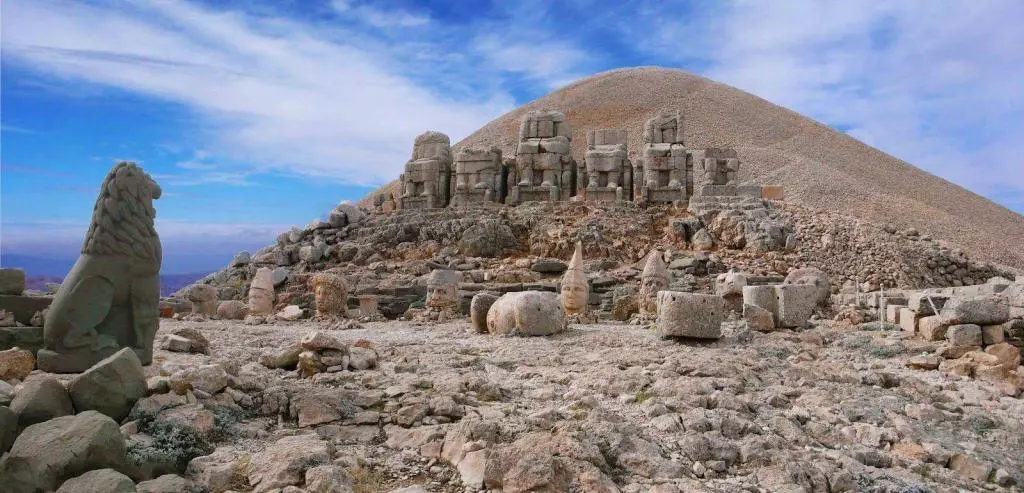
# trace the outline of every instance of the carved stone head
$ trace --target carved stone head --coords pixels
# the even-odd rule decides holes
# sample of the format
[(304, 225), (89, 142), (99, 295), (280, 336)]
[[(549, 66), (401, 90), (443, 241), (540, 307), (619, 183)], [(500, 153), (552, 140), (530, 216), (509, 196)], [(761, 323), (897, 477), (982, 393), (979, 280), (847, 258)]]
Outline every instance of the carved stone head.
[(563, 307), (566, 313), (570, 314), (581, 313), (586, 311), (589, 298), (589, 285), (587, 281), (583, 266), (582, 253), (582, 247), (581, 243), (577, 243), (573, 257), (566, 272), (563, 277), (561, 284), (561, 298)]
[(655, 249), (649, 253), (646, 264), (641, 277), (641, 283), (639, 293), (639, 307), (641, 314), (652, 315), (657, 314), (657, 293), (669, 287), (669, 273), (664, 261), (660, 250)]
[(453, 270), (442, 269), (432, 271), (427, 280), (427, 297), (425, 303), (427, 307), (442, 309), (455, 307), (458, 303), (458, 289), (459, 273)]
[(275, 299), (273, 279), (273, 271), (268, 268), (260, 268), (257, 271), (250, 285), (248, 297), (249, 310), (250, 314), (257, 315), (264, 315), (269, 314), (273, 311)]
[(343, 278), (337, 275), (328, 273), (318, 273), (312, 277), (313, 290), (315, 298), (317, 315), (320, 316), (345, 315), (347, 306), (347, 287)]

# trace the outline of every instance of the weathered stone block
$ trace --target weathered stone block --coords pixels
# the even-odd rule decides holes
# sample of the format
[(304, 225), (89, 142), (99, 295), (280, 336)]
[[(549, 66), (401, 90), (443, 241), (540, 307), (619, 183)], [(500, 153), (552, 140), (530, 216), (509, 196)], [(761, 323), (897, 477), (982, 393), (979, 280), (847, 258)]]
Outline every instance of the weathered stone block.
[(803, 327), (812, 314), (817, 303), (820, 289), (814, 285), (789, 284), (785, 285), (775, 286), (778, 306), (777, 323), (779, 327)]
[(945, 339), (947, 330), (949, 326), (940, 316), (936, 315), (922, 317), (918, 322), (918, 331), (923, 339), (931, 341), (940, 341)]
[(982, 334), (980, 326), (973, 324), (958, 324), (949, 326), (946, 332), (946, 337), (949, 342), (955, 346), (982, 346)]
[(887, 304), (886, 309), (886, 317), (885, 321), (889, 323), (900, 324), (900, 314), (903, 309), (907, 308), (906, 305)]
[(498, 298), (496, 295), (488, 293), (477, 293), (472, 299), (470, 309), (471, 324), (477, 333), (487, 333), (487, 314), (491, 307)]
[(716, 339), (721, 336), (721, 325), (725, 312), (725, 307), (721, 298), (715, 295), (697, 294), (672, 291), (660, 291), (658, 295), (658, 309), (657, 330), (664, 336)]
[(945, 304), (940, 313), (948, 324), (966, 324), (989, 325), (1000, 324), (1009, 320), (1009, 305), (1006, 298), (1000, 295), (983, 295), (971, 297), (955, 297)]
[(21, 295), (25, 289), (26, 283), (26, 278), (25, 271), (21, 269), (9, 268), (0, 268), (0, 294), (7, 295)]
[(917, 331), (918, 322), (922, 316), (912, 309), (904, 307), (899, 309), (899, 324), (904, 331), (913, 333)]
[(983, 344), (987, 346), (989, 345), (1001, 343), (1005, 341), (1005, 330), (1003, 324), (999, 324), (995, 325), (988, 325), (981, 327)]

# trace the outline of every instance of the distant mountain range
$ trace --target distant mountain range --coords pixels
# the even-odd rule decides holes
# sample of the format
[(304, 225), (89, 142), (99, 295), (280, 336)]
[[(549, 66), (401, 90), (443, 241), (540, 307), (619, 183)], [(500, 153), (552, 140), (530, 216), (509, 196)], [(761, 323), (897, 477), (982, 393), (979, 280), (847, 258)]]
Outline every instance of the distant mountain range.
[[(3, 254), (0, 258), (0, 266), (7, 268), (20, 268), (25, 270), (27, 275), (26, 283), (28, 289), (34, 289), (45, 291), (47, 283), (59, 283), (75, 263), (76, 259), (69, 259), (38, 257), (15, 254)], [(167, 296), (191, 284), (212, 272), (221, 268), (230, 261), (231, 256), (219, 255), (188, 255), (189, 264), (198, 264), (206, 268), (194, 272), (161, 274), (161, 295)], [(168, 262), (165, 256), (164, 271), (167, 271)]]

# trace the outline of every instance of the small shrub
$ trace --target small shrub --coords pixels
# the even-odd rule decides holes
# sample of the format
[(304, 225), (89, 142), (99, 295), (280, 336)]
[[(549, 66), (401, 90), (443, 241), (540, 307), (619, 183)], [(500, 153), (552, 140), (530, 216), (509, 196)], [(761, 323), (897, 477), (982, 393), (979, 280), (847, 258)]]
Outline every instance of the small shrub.
[(880, 358), (890, 358), (898, 355), (904, 352), (907, 348), (902, 344), (893, 344), (895, 345), (877, 346), (871, 347), (868, 351), (870, 355)]
[(759, 354), (763, 357), (772, 357), (780, 359), (784, 359), (790, 355), (789, 351), (783, 348), (771, 347), (766, 348), (761, 348), (758, 350)]
[(881, 322), (876, 322), (863, 323), (860, 327), (861, 330), (868, 331), (893, 331), (900, 330), (900, 326), (891, 323)]
[(129, 447), (127, 455), (132, 462), (139, 464), (156, 462), (174, 464), (177, 469), (183, 471), (190, 460), (194, 458), (212, 453), (214, 448), (207, 440), (190, 428), (176, 426), (169, 423), (156, 421), (150, 423), (144, 428), (140, 425), (140, 432), (146, 433), (154, 439), (151, 446), (145, 446), (134, 443)]
[(870, 345), (874, 340), (871, 336), (865, 335), (849, 338), (843, 339), (840, 343), (841, 346), (847, 348), (861, 348)]
[(656, 392), (646, 390), (642, 390), (637, 392), (635, 396), (635, 400), (637, 404), (641, 404), (651, 398), (657, 396)]

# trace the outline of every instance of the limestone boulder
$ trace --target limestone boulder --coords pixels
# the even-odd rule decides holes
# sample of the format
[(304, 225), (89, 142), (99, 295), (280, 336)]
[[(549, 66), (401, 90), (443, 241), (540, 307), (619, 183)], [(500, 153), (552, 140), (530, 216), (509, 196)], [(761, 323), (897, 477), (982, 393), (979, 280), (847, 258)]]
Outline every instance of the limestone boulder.
[(75, 414), (71, 399), (66, 389), (55, 377), (47, 376), (38, 378), (34, 378), (27, 381), (11, 403), (10, 409), (19, 415), (19, 426), (23, 428), (55, 418)]
[(831, 289), (831, 285), (827, 274), (819, 269), (815, 268), (802, 268), (790, 271), (783, 282), (784, 285), (796, 284), (797, 285), (810, 285), (816, 287), (816, 303), (820, 305), (828, 304)]
[(107, 416), (95, 411), (86, 411), (77, 415), (58, 417), (47, 422), (30, 426), (19, 435), (7, 456), (0, 460), (0, 485), (4, 485), (5, 490), (14, 492), (43, 490), (52, 492), (65, 480), (78, 476), (87, 471), (104, 468), (121, 469), (125, 459), (125, 441), (116, 422)]
[(175, 393), (183, 395), (190, 389), (200, 390), (209, 394), (214, 394), (225, 388), (228, 382), (228, 375), (220, 365), (212, 364), (207, 365), (200, 365), (179, 370), (170, 375), (169, 380), (169, 384), (171, 388)]
[(1022, 356), (1021, 355), (1021, 349), (1013, 345), (1004, 342), (985, 347), (985, 353), (995, 356), (998, 358), (1000, 364), (1010, 369), (1014, 369), (1021, 365)]
[(135, 352), (130, 348), (125, 348), (101, 361), (72, 380), (68, 388), (68, 392), (77, 411), (94, 410), (102, 413), (119, 422), (126, 417), (136, 402), (147, 395), (147, 384), (142, 365)]
[(330, 350), (343, 351), (348, 351), (348, 344), (335, 337), (329, 333), (324, 331), (314, 331), (305, 335), (300, 341), (301, 347), (307, 350), (314, 351)]
[(36, 363), (35, 355), (30, 351), (15, 347), (0, 352), (0, 380), (24, 380), (35, 367)]
[(473, 296), (470, 306), (470, 313), (471, 325), (477, 333), (487, 333), (487, 314), (491, 307), (499, 297), (490, 293), (479, 293)]
[(229, 320), (243, 320), (248, 313), (248, 307), (244, 302), (237, 300), (230, 300), (219, 303), (217, 310), (217, 316), (222, 319)]
[(180, 327), (171, 331), (171, 335), (187, 340), (189, 342), (187, 351), (182, 351), (203, 354), (210, 354), (210, 344), (207, 338), (198, 330), (192, 327)]
[(137, 493), (136, 484), (127, 476), (110, 468), (88, 471), (80, 476), (65, 481), (55, 493)]
[(496, 300), (488, 312), (487, 319), (488, 332), (497, 335), (513, 335), (542, 336), (554, 334), (562, 331), (566, 328), (565, 315), (560, 300), (555, 293), (535, 291), (506, 293)]
[(710, 339), (718, 339), (721, 335), (721, 324), (724, 319), (726, 308), (721, 297), (715, 295), (699, 294), (671, 291), (659, 291), (658, 296), (658, 316), (656, 326), (659, 333), (664, 336)]
[(314, 435), (298, 435), (284, 437), (269, 445), (261, 452), (254, 454), (251, 459), (248, 477), (254, 492), (261, 493), (304, 483), (306, 470), (313, 464), (324, 464), (332, 461), (334, 450), (330, 442), (325, 441)]
[(1003, 323), (1010, 319), (1009, 310), (1009, 304), (1006, 297), (999, 295), (981, 295), (970, 297), (955, 297), (949, 300), (942, 308), (940, 314), (944, 321), (949, 325), (962, 324), (991, 325)]

